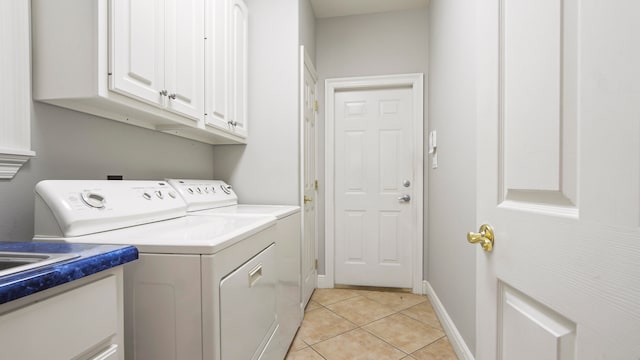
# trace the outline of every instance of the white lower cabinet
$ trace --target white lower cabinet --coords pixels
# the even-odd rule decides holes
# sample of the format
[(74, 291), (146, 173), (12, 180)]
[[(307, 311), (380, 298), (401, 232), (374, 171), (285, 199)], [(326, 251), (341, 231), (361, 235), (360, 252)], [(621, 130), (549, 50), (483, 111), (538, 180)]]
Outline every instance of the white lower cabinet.
[(0, 305), (0, 347), (3, 359), (39, 360), (43, 359), (56, 360), (107, 360), (124, 359), (123, 338), (122, 267), (100, 275), (97, 279), (93, 277), (88, 278), (88, 283), (80, 280), (8, 303)]
[[(33, 96), (35, 100), (131, 124), (212, 144), (246, 143), (246, 132), (238, 131), (245, 126), (207, 126), (205, 103), (205, 84), (209, 81), (223, 81), (219, 78), (208, 80), (205, 74), (205, 24), (213, 14), (204, 10), (218, 7), (205, 2), (210, 0), (159, 0), (117, 0), (32, 0), (33, 62)], [(246, 99), (232, 100), (237, 98), (238, 91), (246, 91), (246, 70), (243, 75), (225, 74), (225, 83), (206, 87), (208, 91), (214, 88), (221, 88), (224, 94), (219, 93), (212, 96), (223, 97), (224, 106), (242, 115), (234, 115), (236, 124), (246, 124), (246, 110), (236, 110), (241, 106), (246, 106)], [(226, 40), (220, 49), (206, 54), (220, 60), (224, 71), (233, 71), (227, 52), (221, 53), (216, 51), (237, 48)], [(232, 94), (227, 86), (226, 76), (229, 83), (244, 82)], [(242, 36), (246, 40), (246, 5), (240, 18), (244, 22)], [(246, 42), (238, 55), (246, 64)], [(235, 6), (225, 4), (221, 7), (231, 14)], [(230, 30), (229, 36), (237, 33)], [(246, 68), (242, 64), (237, 70)]]

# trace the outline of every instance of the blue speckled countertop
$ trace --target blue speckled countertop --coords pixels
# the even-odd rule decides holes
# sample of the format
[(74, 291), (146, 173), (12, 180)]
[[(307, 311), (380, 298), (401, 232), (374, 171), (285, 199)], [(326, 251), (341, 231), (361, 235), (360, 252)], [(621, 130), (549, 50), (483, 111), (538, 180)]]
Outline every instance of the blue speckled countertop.
[(138, 252), (135, 247), (127, 245), (112, 245), (76, 244), (49, 242), (0, 242), (0, 251), (12, 252), (75, 254), (80, 256), (73, 259), (13, 274), (0, 277), (0, 304), (14, 300), (66, 283), (130, 262), (138, 259)]

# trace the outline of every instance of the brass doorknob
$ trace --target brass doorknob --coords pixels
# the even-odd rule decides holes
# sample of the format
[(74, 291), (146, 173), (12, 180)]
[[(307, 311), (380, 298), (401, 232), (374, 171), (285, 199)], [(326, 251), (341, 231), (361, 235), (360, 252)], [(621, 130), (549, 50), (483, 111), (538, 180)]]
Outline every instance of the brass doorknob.
[(306, 203), (311, 202), (313, 199), (309, 197), (305, 196), (304, 197), (304, 201), (303, 199), (304, 203)]
[(488, 252), (492, 251), (494, 242), (494, 231), (491, 225), (483, 224), (480, 228), (480, 233), (468, 232), (467, 237), (468, 241), (473, 244), (478, 243), (482, 246), (483, 250)]

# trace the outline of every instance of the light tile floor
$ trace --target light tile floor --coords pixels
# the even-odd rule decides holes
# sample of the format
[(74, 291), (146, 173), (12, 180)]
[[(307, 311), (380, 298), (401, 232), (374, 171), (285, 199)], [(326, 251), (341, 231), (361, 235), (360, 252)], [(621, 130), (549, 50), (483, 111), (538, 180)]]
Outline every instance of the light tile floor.
[(289, 350), (286, 360), (408, 360), (424, 360), (429, 359), (448, 360), (457, 358), (427, 297), (408, 293), (342, 289), (316, 289), (306, 309), (303, 322)]

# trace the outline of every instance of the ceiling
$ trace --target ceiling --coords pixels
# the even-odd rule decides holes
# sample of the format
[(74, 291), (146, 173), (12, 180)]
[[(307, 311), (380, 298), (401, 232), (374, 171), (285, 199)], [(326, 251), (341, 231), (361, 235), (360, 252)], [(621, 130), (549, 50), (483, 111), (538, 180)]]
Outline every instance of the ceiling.
[(323, 18), (341, 16), (356, 15), (394, 11), (404, 10), (425, 7), (429, 4), (429, 0), (311, 0), (311, 4), (317, 18)]

